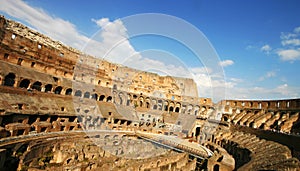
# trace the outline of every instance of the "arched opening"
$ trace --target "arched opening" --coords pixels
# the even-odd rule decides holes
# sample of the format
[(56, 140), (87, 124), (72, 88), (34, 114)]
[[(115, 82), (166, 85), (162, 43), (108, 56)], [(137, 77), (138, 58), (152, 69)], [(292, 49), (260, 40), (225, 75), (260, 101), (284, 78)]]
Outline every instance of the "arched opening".
[(170, 106), (169, 111), (172, 112), (174, 111), (174, 107), (172, 106)]
[(34, 89), (38, 91), (42, 91), (41, 90), (42, 83), (38, 81), (37, 81), (32, 85), (32, 89)]
[(94, 93), (95, 94), (92, 94), (91, 98), (97, 100), (98, 98), (98, 94)]
[(77, 90), (74, 95), (74, 96), (81, 97), (82, 96), (82, 92), (79, 90)]
[(150, 106), (149, 102), (146, 102), (146, 108), (150, 108)]
[(4, 86), (13, 86), (15, 82), (16, 75), (13, 73), (9, 73), (9, 74), (5, 76), (4, 82)]
[(213, 171), (219, 171), (220, 167), (219, 169), (220, 166), (217, 164), (215, 165), (214, 166)]
[(52, 85), (51, 84), (47, 84), (45, 87), (45, 92), (51, 92), (52, 88)]
[(140, 101), (140, 102), (139, 106), (142, 107), (143, 105), (143, 101)]
[(26, 90), (29, 86), (30, 82), (28, 79), (24, 79), (20, 82), (19, 87), (22, 88), (26, 88)]
[(110, 96), (108, 96), (106, 101), (109, 102), (113, 101), (112, 100), (112, 97)]
[(119, 95), (119, 104), (122, 105), (123, 103), (123, 94), (121, 93), (119, 93), (118, 97)]
[(165, 111), (169, 110), (168, 109), (168, 105), (165, 105), (164, 108)]
[(90, 93), (89, 92), (85, 92), (84, 94), (84, 98), (90, 98)]
[(68, 88), (65, 93), (65, 95), (71, 95), (72, 93), (72, 89), (70, 88)]
[(57, 94), (61, 94), (62, 88), (63, 87), (59, 86), (55, 88), (54, 93)]
[(157, 105), (155, 105), (157, 104), (153, 105), (153, 109), (156, 110), (157, 110)]
[(195, 136), (196, 137), (200, 135), (200, 130), (201, 128), (200, 127), (196, 127)]
[(176, 107), (175, 110), (175, 112), (179, 113), (180, 108), (178, 107)]
[(99, 101), (104, 101), (105, 97), (105, 95), (101, 95), (99, 99)]

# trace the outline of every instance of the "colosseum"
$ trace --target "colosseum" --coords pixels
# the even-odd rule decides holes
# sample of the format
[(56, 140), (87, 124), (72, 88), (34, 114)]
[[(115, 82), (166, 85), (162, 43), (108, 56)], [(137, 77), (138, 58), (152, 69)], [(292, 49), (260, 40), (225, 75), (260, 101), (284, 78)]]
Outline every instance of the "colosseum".
[(49, 170), (122, 170), (143, 171), (176, 170), (207, 170), (211, 171), (248, 170), (300, 170), (300, 116), (300, 99), (270, 100), (223, 100), (214, 104), (210, 98), (201, 98), (194, 94), (197, 86), (192, 79), (163, 76), (130, 68), (90, 56), (39, 33), (21, 24), (1, 16), (0, 21), (0, 129), (0, 170), (26, 170), (30, 171)]

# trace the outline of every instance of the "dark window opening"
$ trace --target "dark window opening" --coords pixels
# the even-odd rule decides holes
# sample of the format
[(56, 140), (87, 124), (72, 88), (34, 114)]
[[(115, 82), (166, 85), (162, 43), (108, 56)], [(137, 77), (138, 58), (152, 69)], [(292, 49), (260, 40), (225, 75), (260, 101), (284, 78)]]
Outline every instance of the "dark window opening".
[(61, 94), (62, 88), (63, 87), (59, 86), (55, 88), (54, 93), (57, 94)]
[(24, 61), (23, 60), (22, 58), (18, 58), (17, 66), (18, 65), (22, 65), (20, 64)]
[(21, 81), (19, 85), (20, 88), (28, 88), (30, 83), (31, 82), (27, 79), (25, 79)]
[(56, 82), (58, 82), (58, 78), (57, 77), (53, 77), (53, 80)]
[(75, 96), (81, 97), (82, 93), (80, 90), (78, 90), (75, 92)]
[(9, 73), (6, 77), (5, 75), (4, 84), (6, 86), (13, 86), (15, 82), (15, 78), (16, 78), (15, 74), (11, 73)]
[(23, 104), (18, 104), (18, 109), (21, 110), (23, 109)]
[(31, 65), (31, 67), (34, 67), (36, 63), (34, 62), (32, 62)]
[(112, 97), (110, 96), (108, 96), (106, 101), (109, 102), (113, 101), (112, 100)]
[(45, 92), (51, 92), (52, 88), (52, 85), (51, 84), (47, 84), (45, 87)]
[(41, 89), (42, 83), (38, 81), (36, 82), (32, 85), (32, 89), (34, 89), (40, 91), (41, 91)]
[(95, 93), (96, 94), (92, 94), (91, 98), (97, 100), (98, 99), (98, 95)]
[(105, 97), (104, 95), (101, 95), (99, 99), (99, 101), (104, 101)]
[(68, 90), (67, 88), (65, 95), (71, 95), (72, 93), (72, 89), (70, 87)]
[(4, 59), (9, 59), (9, 54), (5, 53), (4, 55)]
[(84, 98), (90, 98), (90, 93), (89, 92), (85, 92), (84, 94)]

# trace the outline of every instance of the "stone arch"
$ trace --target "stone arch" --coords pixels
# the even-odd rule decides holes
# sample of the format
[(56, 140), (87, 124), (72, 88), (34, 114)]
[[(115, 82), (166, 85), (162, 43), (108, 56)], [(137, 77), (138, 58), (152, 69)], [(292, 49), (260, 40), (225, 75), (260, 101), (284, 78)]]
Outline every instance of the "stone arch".
[(45, 86), (45, 91), (43, 92), (51, 92), (52, 90), (52, 84), (48, 84), (46, 85)]
[(34, 84), (33, 82), (32, 89), (38, 90), (36, 91), (41, 91), (42, 85), (42, 83), (38, 81), (37, 80)]
[(220, 169), (220, 168), (219, 164), (216, 164), (215, 166), (214, 164), (213, 171), (219, 171)]
[(148, 96), (145, 100), (145, 106), (146, 108), (150, 108), (150, 98)]
[(169, 112), (174, 112), (174, 107), (172, 106), (169, 107)]
[(197, 116), (199, 112), (200, 107), (197, 105), (194, 107), (194, 115)]
[(181, 103), (177, 102), (175, 106), (175, 112), (179, 113), (181, 108)]
[(17, 76), (13, 73), (9, 73), (9, 74), (5, 76), (4, 80), (4, 84), (2, 85), (7, 86), (12, 86), (10, 87), (14, 86), (16, 77)]
[(74, 95), (74, 96), (81, 97), (82, 95), (82, 91), (81, 90), (77, 90)]
[(163, 110), (162, 107), (163, 104), (161, 99), (160, 98), (157, 102), (158, 110)]
[(85, 92), (83, 97), (86, 98), (90, 98), (90, 92)]
[(26, 88), (27, 89), (28, 88), (30, 84), (30, 80), (26, 79), (24, 79), (20, 82), (19, 87), (22, 88)]
[(157, 110), (157, 103), (156, 99), (152, 99), (151, 101), (152, 109)]
[(57, 94), (61, 94), (62, 88), (63, 87), (59, 86), (55, 88), (54, 93)]
[(101, 95), (99, 98), (99, 101), (104, 101), (105, 97), (105, 95)]
[(127, 94), (127, 100), (126, 105), (129, 106), (131, 105), (131, 94)]
[(187, 113), (190, 114), (191, 114), (193, 109), (193, 105), (191, 104), (189, 104), (187, 108)]
[(139, 107), (144, 107), (144, 97), (142, 96), (140, 96), (139, 101)]
[(164, 111), (168, 111), (168, 107), (169, 105), (168, 101), (164, 101), (163, 106), (164, 104)]
[(112, 102), (112, 96), (108, 96), (106, 100), (106, 102)]
[(123, 105), (124, 100), (124, 96), (122, 92), (121, 91), (118, 95), (119, 100), (119, 104), (122, 105)]
[(66, 89), (65, 95), (72, 95), (72, 90), (73, 89), (70, 88)]
[(98, 100), (98, 94), (97, 93), (93, 93), (91, 96), (92, 99)]
[(174, 105), (175, 107), (174, 102), (170, 102), (169, 105), (169, 110), (170, 112), (174, 112)]

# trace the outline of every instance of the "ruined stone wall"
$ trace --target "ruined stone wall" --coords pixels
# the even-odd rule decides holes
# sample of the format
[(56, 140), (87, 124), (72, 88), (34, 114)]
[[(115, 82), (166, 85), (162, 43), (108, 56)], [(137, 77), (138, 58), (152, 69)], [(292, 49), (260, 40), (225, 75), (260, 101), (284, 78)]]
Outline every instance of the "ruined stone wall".
[[(134, 93), (141, 93), (147, 96), (151, 96), (181, 101), (185, 101), (191, 103), (198, 104), (202, 102), (198, 97), (196, 83), (192, 79), (182, 78), (178, 78), (167, 76), (160, 76), (156, 74), (140, 71), (126, 67), (111, 63), (101, 59), (86, 55), (73, 48), (64, 45), (58, 41), (54, 41), (47, 37), (19, 23), (5, 19), (4, 17), (0, 17), (1, 25), (1, 36), (2, 34), (1, 44), (0, 59), (23, 67), (32, 69), (46, 74), (54, 75), (59, 78), (66, 78), (70, 80), (74, 80), (92, 85), (118, 89), (119, 90)], [(211, 103), (209, 98), (205, 98), (205, 103), (210, 105)]]
[(241, 110), (242, 109), (257, 109), (274, 110), (278, 111), (279, 110), (300, 110), (300, 99), (286, 99), (282, 100), (223, 100), (218, 104), (224, 107), (224, 113), (230, 113), (235, 109)]

